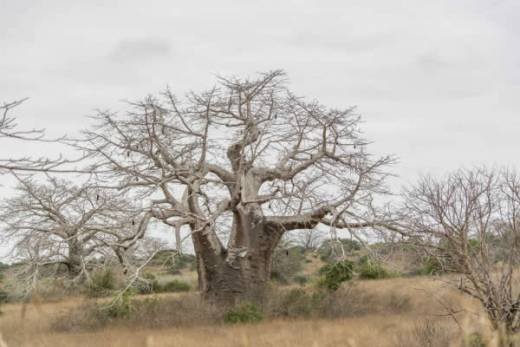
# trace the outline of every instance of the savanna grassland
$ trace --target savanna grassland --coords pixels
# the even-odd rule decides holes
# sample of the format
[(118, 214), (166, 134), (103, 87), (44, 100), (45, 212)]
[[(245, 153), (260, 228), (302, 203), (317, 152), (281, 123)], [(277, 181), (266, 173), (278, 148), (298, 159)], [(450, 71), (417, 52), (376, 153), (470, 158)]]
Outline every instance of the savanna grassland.
[[(71, 309), (77, 309), (76, 313), (80, 316), (83, 305), (91, 299), (74, 298), (63, 301), (47, 303), (12, 304), (4, 306), (0, 324), (6, 346), (202, 346), (398, 346), (442, 346), (449, 342), (459, 346), (463, 334), (487, 331), (486, 321), (479, 314), (478, 305), (459, 296), (456, 292), (443, 286), (442, 282), (426, 278), (418, 279), (393, 279), (361, 282), (357, 285), (358, 289), (371, 294), (369, 301), (356, 303), (370, 312), (364, 313), (363, 308), (358, 306), (359, 312), (351, 317), (332, 319), (311, 318), (275, 319), (252, 324), (230, 325), (191, 322), (181, 326), (146, 328), (139, 325), (140, 320), (129, 322), (122, 321), (93, 331), (61, 331), (52, 326), (59, 316)], [(408, 302), (404, 308), (374, 305), (374, 301), (383, 297), (389, 299), (392, 295)], [(446, 304), (457, 311), (461, 309), (466, 311), (455, 314), (462, 331), (452, 317), (447, 316)], [(175, 296), (181, 298), (192, 294), (166, 294), (159, 297), (160, 301)], [(170, 312), (174, 316), (180, 313)]]
[[(130, 313), (108, 319), (104, 316), (92, 314), (93, 309), (107, 305), (111, 297), (97, 298), (76, 296), (50, 301), (36, 296), (28, 303), (9, 303), (2, 306), (0, 325), (4, 346), (220, 346), (434, 346), (485, 346), (492, 346), (495, 340), (484, 314), (477, 303), (463, 296), (446, 283), (447, 277), (418, 276), (367, 280), (356, 279), (345, 283), (329, 297), (320, 301), (314, 300), (315, 284), (311, 281), (305, 284), (273, 285), (271, 297), (263, 309), (263, 320), (251, 323), (226, 324), (218, 310), (203, 303), (195, 291), (180, 293), (165, 293), (133, 296)], [(310, 277), (320, 266), (319, 260), (311, 258), (300, 273)], [(184, 270), (176, 276), (189, 282), (194, 280), (192, 271)]]

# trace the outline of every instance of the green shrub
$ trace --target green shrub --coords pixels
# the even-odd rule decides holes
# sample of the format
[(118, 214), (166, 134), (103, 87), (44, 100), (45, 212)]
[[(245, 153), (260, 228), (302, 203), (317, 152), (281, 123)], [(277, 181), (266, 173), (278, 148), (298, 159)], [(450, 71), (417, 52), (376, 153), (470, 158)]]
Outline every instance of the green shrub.
[(156, 253), (152, 259), (150, 260), (149, 265), (156, 266), (168, 266), (172, 263), (174, 258), (177, 256), (177, 252), (175, 250), (169, 249), (171, 250), (162, 250)]
[(294, 277), (294, 282), (298, 284), (303, 286), (304, 285), (308, 282), (308, 277), (304, 275), (298, 275)]
[(354, 264), (350, 261), (344, 260), (339, 262), (331, 264), (327, 264), (318, 271), (323, 275), (319, 283), (320, 286), (323, 286), (332, 291), (337, 290), (340, 286), (342, 282), (352, 279)]
[(190, 290), (191, 288), (189, 284), (185, 282), (178, 280), (172, 280), (162, 284), (157, 284), (157, 286), (155, 290), (155, 292), (159, 293), (160, 292), (185, 292)]
[(115, 319), (128, 318), (134, 310), (133, 301), (133, 295), (130, 291), (126, 291), (123, 295), (114, 300), (106, 310), (107, 316), (110, 318)]
[(364, 279), (379, 279), (391, 277), (391, 273), (385, 269), (381, 263), (377, 261), (371, 259), (365, 256), (361, 258), (359, 264), (358, 262), (357, 271), (359, 275), (359, 278)]
[(441, 274), (445, 272), (442, 263), (435, 257), (429, 256), (421, 259), (418, 269), (412, 272), (411, 275), (428, 276)]
[(180, 271), (187, 268), (193, 272), (196, 268), (196, 260), (195, 256), (187, 254), (181, 254), (183, 255), (178, 255), (173, 257), (173, 261), (169, 262), (168, 267), (169, 272), (172, 274), (180, 274)]
[(165, 266), (170, 274), (179, 274), (181, 270), (188, 268), (188, 269), (192, 270), (196, 270), (196, 257), (191, 254), (179, 254), (174, 250), (165, 250), (158, 252), (150, 262), (149, 265), (156, 266)]
[(273, 281), (281, 285), (285, 285), (289, 284), (289, 283), (288, 279), (280, 274), (279, 272), (274, 271), (272, 272), (271, 273), (271, 281)]
[(150, 273), (146, 273), (148, 274), (143, 275), (143, 280), (136, 283), (134, 287), (139, 294), (148, 294), (170, 292), (188, 292), (191, 288), (189, 284), (183, 281), (175, 279), (164, 283), (160, 283), (154, 275)]
[(232, 324), (241, 323), (252, 323), (262, 321), (264, 317), (262, 313), (258, 307), (254, 304), (250, 303), (244, 303), (231, 309), (225, 313), (224, 318), (224, 322)]
[(486, 344), (481, 334), (480, 334), (476, 332), (469, 334), (465, 339), (465, 346), (470, 347), (486, 347)]
[(1, 262), (0, 263), (0, 280), (1, 282), (4, 278), (4, 273), (9, 267), (10, 266)]
[(92, 297), (100, 297), (109, 295), (116, 287), (116, 277), (111, 269), (105, 269), (105, 270), (94, 272), (91, 277), (91, 280), (87, 287), (87, 294)]
[(9, 302), (9, 293), (2, 289), (0, 289), (0, 304), (7, 303)]

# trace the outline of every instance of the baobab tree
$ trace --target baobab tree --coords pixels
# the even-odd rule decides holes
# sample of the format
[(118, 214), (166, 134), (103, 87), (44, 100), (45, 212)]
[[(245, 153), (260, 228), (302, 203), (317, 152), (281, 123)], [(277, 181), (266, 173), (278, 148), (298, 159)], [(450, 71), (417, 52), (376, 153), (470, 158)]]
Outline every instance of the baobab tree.
[(55, 178), (47, 175), (45, 181), (14, 175), (18, 180), (17, 193), (4, 201), (0, 207), (1, 238), (9, 243), (13, 243), (13, 255), (28, 266), (28, 277), (35, 277), (40, 268), (55, 264), (61, 264), (65, 266), (68, 277), (77, 282), (87, 279), (91, 266), (91, 262), (101, 258), (117, 257), (124, 269), (128, 268), (127, 251), (143, 238), (150, 216), (130, 202), (128, 196), (123, 192), (115, 192), (98, 187), (94, 184), (87, 182), (79, 185), (67, 180)]
[(407, 226), (404, 230), (413, 242), (439, 263), (445, 271), (458, 274), (454, 284), (463, 292), (479, 300), (485, 309), (493, 326), (503, 328), (510, 333), (520, 331), (520, 295), (517, 290), (518, 282), (514, 273), (520, 262), (520, 178), (513, 170), (491, 170), (482, 168), (471, 170), (460, 170), (452, 173), (441, 179), (425, 177), (414, 187), (408, 190), (405, 195), (406, 201), (403, 220)]
[(270, 274), (272, 253), (283, 234), (289, 230), (310, 229), (322, 224), (337, 228), (364, 228), (379, 223), (373, 198), (374, 194), (383, 193), (387, 167), (394, 159), (389, 156), (377, 158), (367, 152), (367, 142), (360, 134), (360, 117), (353, 108), (329, 109), (315, 101), (307, 101), (294, 95), (287, 89), (284, 72), (272, 71), (253, 79), (219, 78), (217, 86), (200, 93), (190, 92), (181, 102), (169, 89), (157, 97), (148, 97), (144, 101), (131, 104), (131, 110), (124, 114), (101, 112), (97, 115), (98, 124), (85, 132), (85, 140), (74, 144), (98, 163), (91, 169), (111, 173), (104, 178), (122, 188), (130, 188), (149, 193), (152, 198), (151, 211), (154, 217), (189, 229), (196, 255), (200, 289), (207, 298), (224, 303), (232, 303), (244, 298), (251, 299), (261, 298)]

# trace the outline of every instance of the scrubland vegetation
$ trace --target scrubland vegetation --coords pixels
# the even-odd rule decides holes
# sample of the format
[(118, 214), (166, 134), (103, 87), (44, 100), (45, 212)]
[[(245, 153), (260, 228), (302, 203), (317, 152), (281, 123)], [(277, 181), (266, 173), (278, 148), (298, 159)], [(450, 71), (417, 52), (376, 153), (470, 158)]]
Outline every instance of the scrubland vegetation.
[[(99, 272), (92, 276), (92, 284), (86, 288), (77, 288), (76, 292), (63, 293), (58, 283), (50, 281), (42, 283), (41, 292), (35, 293), (29, 301), (21, 301), (10, 295), (1, 308), (0, 324), (4, 342), (10, 346), (199, 346), (202, 338), (208, 346), (484, 346), (499, 346), (500, 334), (493, 330), (477, 300), (466, 297), (449, 284), (450, 275), (440, 276), (429, 274), (430, 265), (427, 259), (418, 259), (417, 254), (410, 252), (395, 257), (384, 264), (370, 259), (361, 247), (353, 247), (345, 264), (327, 261), (325, 245), (311, 252), (298, 246), (292, 247), (288, 254), (284, 251), (285, 263), (293, 266), (273, 267), (273, 280), (263, 304), (246, 302), (225, 310), (202, 300), (193, 283), (196, 278), (191, 257), (177, 262), (164, 263), (165, 251), (145, 269), (149, 287), (143, 287), (144, 283), (139, 283), (114, 302), (114, 297), (125, 284), (115, 271)], [(406, 267), (399, 265), (403, 257), (407, 258)], [(165, 283), (156, 291), (155, 283)], [(307, 278), (304, 283), (298, 280), (299, 276)], [(291, 280), (279, 281), (280, 275)], [(9, 275), (10, 268), (6, 268), (3, 273)]]

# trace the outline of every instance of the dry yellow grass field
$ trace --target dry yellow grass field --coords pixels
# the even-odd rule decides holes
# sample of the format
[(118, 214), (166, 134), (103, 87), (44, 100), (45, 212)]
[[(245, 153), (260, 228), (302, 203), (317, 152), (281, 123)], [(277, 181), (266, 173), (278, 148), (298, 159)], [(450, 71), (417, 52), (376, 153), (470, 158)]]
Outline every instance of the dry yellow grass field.
[[(100, 330), (85, 332), (58, 332), (52, 329), (52, 322), (65, 311), (80, 306), (86, 299), (71, 299), (52, 303), (10, 304), (2, 307), (3, 314), (0, 318), (0, 330), (2, 334), (4, 346), (129, 346), (185, 346), (189, 347), (202, 346), (228, 347), (237, 346), (349, 346), (353, 347), (372, 346), (398, 346), (417, 345), (414, 341), (419, 327), (429, 321), (435, 322), (436, 329), (450, 338), (450, 345), (460, 346), (464, 336), (474, 331), (482, 332), (485, 336), (489, 330), (485, 319), (477, 303), (463, 297), (440, 281), (425, 277), (423, 278), (400, 278), (372, 281), (363, 281), (356, 285), (360, 288), (375, 295), (393, 293), (408, 297), (410, 301), (410, 309), (403, 313), (384, 312), (356, 317), (328, 320), (323, 319), (293, 320), (267, 320), (258, 324), (226, 325), (222, 324), (154, 329), (143, 329), (138, 326), (113, 325)], [(448, 314), (448, 307), (458, 312), (451, 318)]]

